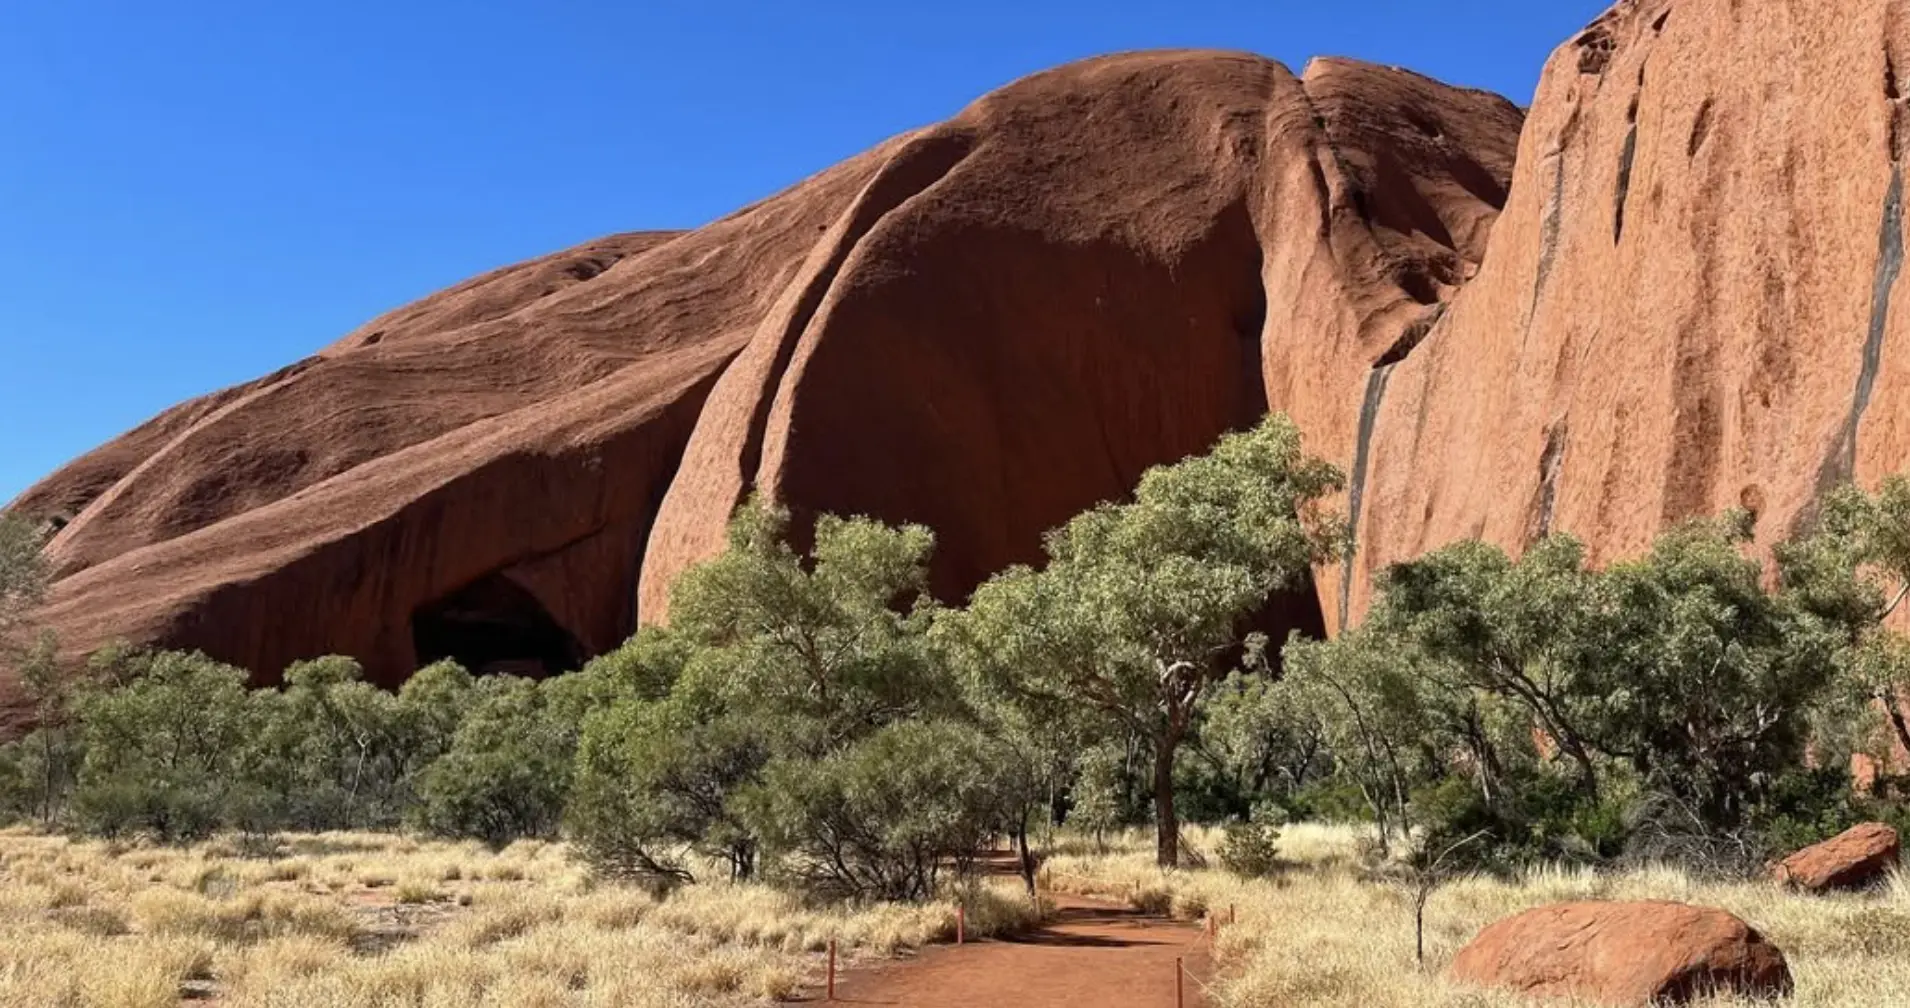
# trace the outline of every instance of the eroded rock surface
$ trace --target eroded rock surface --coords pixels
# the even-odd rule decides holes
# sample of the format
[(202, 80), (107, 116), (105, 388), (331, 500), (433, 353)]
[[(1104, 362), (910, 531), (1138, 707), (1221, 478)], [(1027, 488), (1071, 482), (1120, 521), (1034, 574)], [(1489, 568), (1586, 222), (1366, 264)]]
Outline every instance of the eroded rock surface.
[(1461, 950), (1450, 969), (1452, 977), (1463, 982), (1512, 990), (1531, 997), (1569, 999), (1614, 1006), (1684, 1003), (1718, 993), (1762, 998), (1790, 993), (1793, 983), (1783, 953), (1742, 920), (1725, 911), (1669, 902), (1577, 902), (1537, 908), (1490, 925)]
[(1670, 522), (1733, 507), (1749, 508), (1766, 545), (1807, 523), (1821, 490), (1851, 477), (1869, 486), (1910, 461), (1910, 326), (1902, 291), (1905, 74), (1910, 72), (1910, 7), (1883, 0), (1814, 0), (1799, 4), (1627, 0), (1557, 51), (1548, 64), (1524, 132), (1509, 201), (1493, 229), (1485, 263), (1420, 346), (1387, 375), (1365, 458), (1360, 557), (1349, 592), (1357, 612), (1378, 568), (1458, 539), (1478, 535), (1517, 550), (1549, 530), (1580, 536), (1598, 563), (1639, 552)]
[[(359, 655), (383, 683), (445, 653), (481, 668), (546, 669), (613, 646), (641, 620), (663, 620), (673, 578), (718, 549), (728, 514), (752, 490), (786, 503), (802, 516), (825, 510), (928, 523), (938, 531), (934, 589), (952, 600), (1005, 564), (1039, 558), (1040, 533), (1099, 501), (1124, 495), (1146, 467), (1197, 452), (1271, 408), (1291, 411), (1323, 454), (1351, 458), (1372, 365), (1407, 350), (1480, 263), (1509, 181), (1522, 114), (1509, 101), (1391, 69), (1323, 59), (1304, 73), (1238, 52), (1161, 52), (1102, 58), (1037, 75), (983, 98), (949, 122), (910, 133), (693, 233), (621, 235), (488, 275), (385, 316), (281, 373), (177, 408), (56, 473), (13, 506), (65, 523), (49, 550), (59, 576), (46, 616), (75, 652), (118, 638), (205, 650), (270, 678), (290, 660), (333, 652)], [(1328, 616), (1311, 588), (1284, 601), (1271, 621), (1318, 630)]]
[(443, 651), (478, 663), (571, 662), (666, 614), (671, 583), (718, 548), (726, 515), (753, 490), (807, 515), (825, 510), (928, 523), (939, 533), (934, 590), (952, 600), (1005, 564), (1038, 559), (1040, 533), (1271, 408), (1291, 413), (1316, 451), (1346, 468), (1359, 554), (1277, 605), (1269, 628), (1335, 629), (1359, 618), (1378, 568), (1458, 539), (1479, 536), (1516, 550), (1551, 530), (1578, 534), (1599, 562), (1636, 552), (1670, 522), (1741, 505), (1767, 545), (1805, 525), (1822, 490), (1847, 478), (1871, 485), (1910, 458), (1910, 338), (1901, 301), (1909, 14), (1887, 0), (1820, 0), (1788, 5), (1626, 0), (1553, 54), (1527, 120), (1506, 100), (1355, 62), (1320, 59), (1300, 74), (1245, 53), (1163, 52), (1100, 58), (1030, 77), (721, 221), (689, 233), (620, 235), (488, 275), (386, 316), (281, 373), (172, 409), (48, 478), (14, 506), (61, 522), (50, 624), (78, 651), (118, 638), (202, 649), (269, 675), (299, 656), (353, 652), (387, 683)]

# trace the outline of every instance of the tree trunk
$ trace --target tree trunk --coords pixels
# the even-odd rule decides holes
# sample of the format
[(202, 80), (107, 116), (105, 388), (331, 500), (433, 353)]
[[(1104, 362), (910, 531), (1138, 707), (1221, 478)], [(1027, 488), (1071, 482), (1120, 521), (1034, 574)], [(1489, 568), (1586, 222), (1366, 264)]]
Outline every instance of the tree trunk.
[(1019, 870), (1027, 890), (1031, 898), (1037, 894), (1036, 877), (1036, 860), (1030, 848), (1028, 835), (1027, 818), (1024, 814), (1021, 825), (1013, 832), (1018, 856)]
[(1895, 688), (1891, 687), (1880, 692), (1879, 697), (1885, 707), (1899, 744), (1906, 752), (1910, 754), (1910, 723), (1906, 723), (1906, 718)]
[(1163, 868), (1172, 868), (1178, 865), (1178, 822), (1175, 804), (1173, 772), (1177, 746), (1170, 732), (1157, 740), (1154, 764), (1154, 798), (1157, 823), (1157, 864)]

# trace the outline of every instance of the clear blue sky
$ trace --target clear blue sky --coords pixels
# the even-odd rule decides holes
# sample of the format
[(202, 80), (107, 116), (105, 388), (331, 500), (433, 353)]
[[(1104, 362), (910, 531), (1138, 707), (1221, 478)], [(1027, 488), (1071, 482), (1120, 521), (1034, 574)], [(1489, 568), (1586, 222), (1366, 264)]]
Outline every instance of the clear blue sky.
[(262, 374), (316, 350), (371, 316), (480, 271), (618, 230), (699, 225), (900, 131), (949, 116), (977, 95), (1021, 75), (1082, 56), (1139, 48), (1202, 46), (1254, 50), (1299, 66), (1315, 54), (1347, 55), (1394, 64), (1529, 102), (1544, 57), (1606, 6), (1606, 0), (1369, 0), (1224, 2), (1197, 0), (970, 0), (964, 3), (515, 0), (348, 0), (265, 2), (8, 2), (0, 39), (0, 445), (0, 503), (68, 459), (182, 399)]

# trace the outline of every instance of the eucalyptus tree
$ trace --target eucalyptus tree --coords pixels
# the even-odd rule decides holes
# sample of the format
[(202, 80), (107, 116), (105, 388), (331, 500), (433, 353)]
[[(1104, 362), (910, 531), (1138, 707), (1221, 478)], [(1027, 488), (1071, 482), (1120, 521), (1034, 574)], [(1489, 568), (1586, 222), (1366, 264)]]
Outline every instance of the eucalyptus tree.
[(1012, 567), (978, 588), (967, 607), (939, 619), (934, 634), (965, 675), (1033, 713), (1036, 723), (1083, 725), (1105, 739), (1132, 733), (1151, 745), (1158, 862), (1169, 867), (1180, 860), (1174, 781), (1175, 762), (1212, 687), (1232, 671), (1251, 622), (1277, 592), (1302, 585), (1313, 566), (1338, 554), (1345, 535), (1338, 521), (1320, 515), (1318, 503), (1343, 485), (1338, 470), (1303, 453), (1298, 429), (1276, 414), (1253, 429), (1225, 436), (1209, 454), (1151, 470), (1143, 476), (1132, 501), (1099, 505), (1047, 535), (1045, 567)]

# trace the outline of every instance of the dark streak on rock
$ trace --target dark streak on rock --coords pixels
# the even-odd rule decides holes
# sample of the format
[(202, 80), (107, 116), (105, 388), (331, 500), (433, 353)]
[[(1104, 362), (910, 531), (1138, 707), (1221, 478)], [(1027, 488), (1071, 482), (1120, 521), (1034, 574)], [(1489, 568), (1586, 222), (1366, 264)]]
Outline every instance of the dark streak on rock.
[(1541, 540), (1552, 533), (1557, 493), (1557, 482), (1562, 466), (1566, 445), (1566, 421), (1562, 418), (1548, 430), (1545, 445), (1540, 458), (1540, 490), (1534, 527), (1533, 541)]
[(1818, 488), (1821, 493), (1854, 478), (1859, 427), (1873, 394), (1889, 314), (1892, 292), (1902, 269), (1904, 256), (1903, 217), (1903, 173), (1901, 164), (1893, 164), (1882, 216), (1879, 257), (1873, 279), (1872, 309), (1851, 408), (1838, 440), (1820, 471)]
[(1714, 111), (1715, 102), (1713, 98), (1707, 97), (1702, 102), (1696, 114), (1688, 140), (1687, 151), (1688, 158), (1694, 158), (1708, 136)]
[(1522, 326), (1521, 345), (1522, 349), (1529, 337), (1531, 326), (1555, 261), (1562, 224), (1563, 201), (1565, 188), (1565, 165), (1563, 142), (1550, 156), (1554, 159), (1554, 175), (1550, 200), (1541, 224), (1541, 248), (1533, 290)]
[(1372, 438), (1390, 374), (1396, 364), (1378, 365), (1370, 372), (1360, 410), (1355, 456), (1349, 492), (1348, 530), (1355, 540), (1345, 556), (1339, 589), (1338, 624), (1341, 633), (1346, 629), (1350, 611), (1351, 589), (1356, 559), (1356, 551)]
[(1635, 121), (1630, 126), (1622, 148), (1616, 186), (1614, 221), (1614, 244), (1618, 243), (1622, 237), (1624, 225), (1626, 203), (1632, 178), (1638, 137), (1638, 127)]

